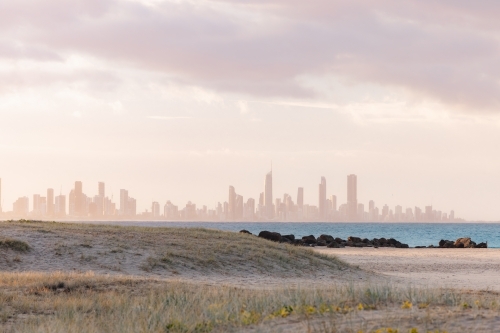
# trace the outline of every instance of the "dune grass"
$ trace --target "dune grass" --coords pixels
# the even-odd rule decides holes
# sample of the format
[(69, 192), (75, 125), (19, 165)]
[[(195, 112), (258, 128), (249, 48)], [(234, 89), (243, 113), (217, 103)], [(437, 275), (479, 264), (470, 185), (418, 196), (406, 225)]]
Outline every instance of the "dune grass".
[[(235, 331), (266, 332), (279, 331), (280, 324), (286, 331), (321, 332), (395, 332), (408, 332), (415, 327), (413, 332), (444, 331), (450, 322), (436, 321), (436, 317), (452, 319), (458, 314), (478, 315), (480, 311), (498, 312), (498, 303), (494, 295), (458, 293), (450, 290), (439, 290), (406, 288), (400, 289), (388, 285), (382, 286), (343, 284), (320, 289), (308, 288), (279, 288), (271, 290), (253, 290), (224, 286), (212, 286), (174, 281), (162, 281), (121, 277), (98, 276), (92, 273), (79, 274), (55, 272), (50, 274), (32, 273), (0, 273), (0, 327), (2, 331), (23, 332), (227, 332)], [(360, 319), (368, 312), (380, 314), (372, 320)], [(416, 320), (413, 327), (410, 319), (420, 317), (420, 322)]]
[(199, 228), (165, 228), (127, 227), (103, 225), (25, 221), (0, 222), (0, 231), (6, 232), (13, 231), (26, 242), (33, 242), (34, 246), (39, 246), (35, 252), (54, 263), (79, 259), (79, 264), (84, 265), (85, 270), (99, 270), (103, 267), (115, 266), (115, 271), (120, 273), (129, 272), (133, 269), (156, 274), (187, 274), (222, 275), (229, 274), (243, 276), (258, 274), (279, 277), (300, 277), (313, 275), (319, 272), (335, 274), (348, 269), (356, 270), (337, 258), (317, 253), (307, 248), (271, 242), (252, 235)]
[(12, 251), (23, 252), (28, 252), (30, 249), (30, 247), (26, 242), (15, 239), (7, 238), (0, 238), (0, 248), (14, 250)]

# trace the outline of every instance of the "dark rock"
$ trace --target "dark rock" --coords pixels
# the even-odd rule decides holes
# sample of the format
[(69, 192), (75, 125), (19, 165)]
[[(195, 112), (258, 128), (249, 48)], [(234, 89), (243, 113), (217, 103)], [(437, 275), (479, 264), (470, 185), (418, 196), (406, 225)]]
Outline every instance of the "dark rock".
[(339, 248), (340, 246), (341, 245), (334, 241), (329, 243), (328, 242), (327, 248)]
[(326, 242), (322, 240), (318, 240), (316, 244), (316, 246), (326, 246), (327, 244)]
[(258, 237), (273, 241), (278, 242), (281, 240), (281, 236), (279, 233), (266, 231), (263, 231), (259, 233)]
[(332, 236), (323, 234), (317, 239), (320, 240), (327, 242), (325, 243), (329, 243), (335, 240), (334, 239)]
[(358, 237), (356, 237), (350, 236), (349, 238), (348, 236), (348, 241), (355, 243), (361, 243), (362, 241), (362, 239)]
[(482, 242), (478, 244), (477, 243), (476, 248), (485, 248), (489, 247), (487, 245), (487, 243)]
[(241, 233), (248, 234), (252, 235), (252, 233), (247, 230), (243, 229), (245, 230), (238, 231)]
[(303, 242), (307, 244), (315, 244), (317, 242), (316, 238), (312, 235), (308, 235), (310, 236), (306, 236), (302, 237)]
[(342, 239), (337, 237), (337, 238), (334, 239), (336, 243), (342, 244), (340, 243), (345, 243), (346, 241)]
[(292, 241), (292, 242), (295, 241), (295, 236), (292, 234), (288, 235), (281, 235), (282, 238), (286, 238)]
[(401, 244), (401, 246), (399, 247), (404, 248), (409, 248), (409, 245), (407, 244)]
[(366, 238), (361, 241), (366, 244), (370, 244), (371, 243), (369, 239)]

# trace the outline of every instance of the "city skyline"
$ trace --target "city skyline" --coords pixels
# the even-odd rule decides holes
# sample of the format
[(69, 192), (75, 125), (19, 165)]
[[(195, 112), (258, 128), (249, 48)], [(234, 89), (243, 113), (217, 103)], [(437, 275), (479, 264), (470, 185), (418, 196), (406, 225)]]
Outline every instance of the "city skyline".
[[(33, 194), (32, 205), (28, 196), (19, 197), (12, 205), (12, 211), (0, 210), (0, 218), (40, 218), (96, 220), (102, 219), (109, 220), (156, 220), (229, 221), (279, 221), (366, 222), (457, 222), (465, 220), (455, 217), (454, 209), (447, 213), (427, 205), (423, 207), (406, 207), (404, 213), (402, 205), (396, 205), (394, 209), (385, 204), (379, 208), (373, 200), (369, 200), (366, 211), (364, 203), (358, 203), (358, 190), (357, 175), (351, 174), (347, 175), (346, 202), (338, 205), (337, 195), (333, 194), (327, 199), (326, 177), (322, 176), (320, 180), (317, 203), (304, 203), (304, 187), (298, 187), (295, 203), (291, 195), (284, 193), (282, 199), (278, 197), (272, 200), (273, 186), (272, 170), (265, 175), (263, 190), (258, 196), (258, 201), (251, 197), (244, 201), (244, 197), (237, 193), (234, 186), (229, 185), (227, 201), (219, 201), (213, 208), (206, 205), (197, 206), (195, 202), (188, 201), (185, 206), (174, 204), (172, 199), (167, 199), (163, 206), (157, 201), (152, 201), (148, 209), (141, 212), (137, 212), (137, 200), (129, 195), (128, 190), (120, 188), (119, 205), (106, 195), (105, 182), (97, 181), (97, 195), (88, 197), (84, 192), (82, 181), (75, 181), (74, 186), (67, 196), (61, 193), (54, 197), (54, 189), (48, 188), (45, 197), (40, 194)], [(0, 177), (0, 199), (2, 194), (1, 181)]]

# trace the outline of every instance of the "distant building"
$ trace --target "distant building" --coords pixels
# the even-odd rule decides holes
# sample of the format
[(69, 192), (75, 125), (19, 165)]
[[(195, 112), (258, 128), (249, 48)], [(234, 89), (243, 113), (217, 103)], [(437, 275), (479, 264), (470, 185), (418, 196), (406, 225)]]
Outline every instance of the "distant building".
[(273, 198), (272, 169), (266, 176), (265, 181), (264, 201), (266, 216), (264, 216), (268, 219), (272, 219), (274, 216)]
[(50, 189), (47, 189), (47, 195), (46, 199), (47, 203), (47, 215), (49, 216), (53, 216), (54, 214), (54, 191), (52, 188), (48, 188)]
[(357, 176), (353, 174), (347, 176), (347, 217), (349, 221), (355, 221), (357, 218)]
[(322, 221), (326, 221), (327, 216), (326, 197), (326, 179), (325, 177), (321, 177), (321, 182), (319, 185), (319, 196), (318, 203), (319, 213), (319, 217)]
[(297, 198), (297, 206), (300, 210), (301, 209), (303, 208), (304, 200), (304, 191), (303, 187), (299, 187), (298, 189)]

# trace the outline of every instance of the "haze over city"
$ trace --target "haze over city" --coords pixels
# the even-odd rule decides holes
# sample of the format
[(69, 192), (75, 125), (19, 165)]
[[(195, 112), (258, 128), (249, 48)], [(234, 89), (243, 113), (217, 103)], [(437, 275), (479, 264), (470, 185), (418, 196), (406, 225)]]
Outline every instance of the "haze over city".
[(468, 221), (499, 220), (500, 161), (498, 157), (499, 119), (499, 26), (495, 2), (467, 3), (422, 1), (369, 3), (362, 1), (315, 1), (314, 6), (298, 1), (150, 1), (78, 0), (70, 2), (56, 0), (34, 1), (1, 1), (0, 12), (0, 175), (2, 179), (2, 206), (9, 209), (20, 196), (44, 195), (49, 187), (68, 196), (76, 180), (83, 182), (86, 193), (94, 196), (99, 180), (107, 184), (107, 193), (119, 199), (121, 189), (126, 189), (138, 202), (137, 213), (151, 208), (151, 203), (169, 200), (182, 207), (189, 201), (210, 207), (227, 200), (229, 184), (245, 198), (256, 198), (263, 190), (263, 177), (273, 164), (275, 199), (288, 192), (295, 199), (298, 186), (304, 188), (304, 202), (318, 205), (317, 185), (322, 175), (327, 179), (327, 193), (337, 195), (339, 204), (347, 202), (347, 174), (358, 175), (358, 201), (367, 205), (373, 198), (378, 206), (437, 207), (448, 214), (452, 209)]

